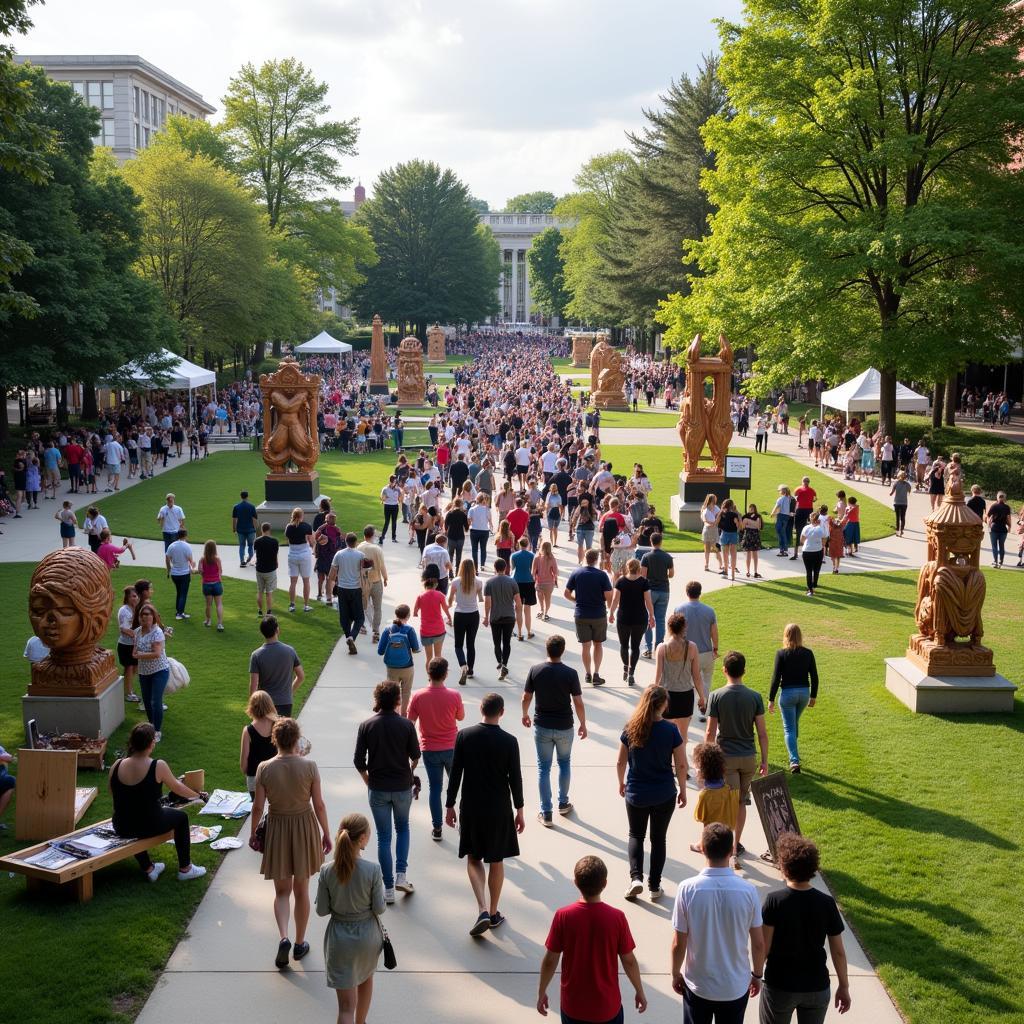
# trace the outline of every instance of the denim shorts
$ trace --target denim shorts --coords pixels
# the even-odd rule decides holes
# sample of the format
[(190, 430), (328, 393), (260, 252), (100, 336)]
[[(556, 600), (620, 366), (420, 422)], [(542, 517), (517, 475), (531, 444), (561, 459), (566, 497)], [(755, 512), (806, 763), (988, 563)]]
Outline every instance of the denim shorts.
[(222, 582), (218, 582), (202, 583), (202, 593), (204, 596), (213, 597), (222, 596), (223, 592), (223, 587)]
[(722, 547), (730, 545), (736, 545), (738, 541), (738, 531), (721, 531), (719, 538), (719, 542)]

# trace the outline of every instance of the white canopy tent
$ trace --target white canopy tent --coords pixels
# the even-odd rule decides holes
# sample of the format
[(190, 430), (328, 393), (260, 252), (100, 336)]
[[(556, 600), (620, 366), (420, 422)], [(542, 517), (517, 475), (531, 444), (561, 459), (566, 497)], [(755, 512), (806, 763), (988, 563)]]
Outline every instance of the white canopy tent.
[[(820, 395), (821, 415), (825, 407), (845, 411), (848, 420), (851, 415), (875, 412), (880, 411), (880, 372), (870, 367), (860, 375), (834, 388), (825, 391)], [(896, 412), (918, 412), (927, 413), (930, 407), (928, 398), (916, 393), (897, 381), (896, 390)]]
[(296, 346), (295, 351), (296, 355), (334, 355), (339, 357), (352, 353), (353, 349), (351, 345), (334, 338), (323, 330), (319, 335), (302, 344)]
[(120, 376), (130, 378), (133, 385), (143, 390), (159, 389), (189, 392), (189, 408), (192, 409), (192, 392), (207, 386), (211, 387), (211, 398), (215, 392), (216, 384), (216, 375), (214, 371), (199, 366), (168, 350), (162, 350), (160, 354), (164, 361), (171, 361), (168, 369), (161, 374), (159, 380), (154, 380), (141, 366), (130, 362), (123, 370)]

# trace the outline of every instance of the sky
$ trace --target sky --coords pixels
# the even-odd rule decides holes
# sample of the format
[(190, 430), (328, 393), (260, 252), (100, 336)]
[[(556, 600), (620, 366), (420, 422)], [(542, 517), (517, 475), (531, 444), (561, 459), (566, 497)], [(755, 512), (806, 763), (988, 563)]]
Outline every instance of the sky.
[(14, 43), (23, 54), (137, 54), (202, 94), (219, 111), (229, 77), (243, 64), (294, 55), (327, 84), (334, 118), (359, 118), (358, 154), (343, 161), (343, 173), (371, 188), (380, 171), (409, 158), (429, 159), (454, 170), (475, 195), (499, 210), (510, 196), (541, 189), (560, 195), (572, 190), (572, 177), (590, 156), (626, 145), (625, 132), (643, 127), (642, 109), (655, 107), (671, 80), (695, 71), (702, 55), (717, 49), (716, 17), (738, 20), (742, 0), (629, 0), (263, 0), (92, 0), (50, 0), (31, 9), (34, 27)]

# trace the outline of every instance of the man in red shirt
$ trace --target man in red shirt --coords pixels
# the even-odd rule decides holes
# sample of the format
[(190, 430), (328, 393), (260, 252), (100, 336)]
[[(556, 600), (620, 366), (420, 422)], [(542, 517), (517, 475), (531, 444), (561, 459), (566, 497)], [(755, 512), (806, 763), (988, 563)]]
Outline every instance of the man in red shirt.
[(599, 857), (585, 856), (575, 864), (574, 881), (581, 894), (580, 900), (555, 912), (546, 942), (546, 952), (541, 965), (537, 1009), (542, 1016), (547, 1016), (549, 1002), (546, 992), (561, 959), (560, 1007), (562, 1024), (621, 1024), (624, 1016), (618, 978), (617, 958), (634, 989), (634, 1000), (637, 1011), (643, 1014), (647, 1005), (638, 963), (633, 952), (635, 945), (623, 912), (602, 902), (601, 895), (607, 884), (607, 867)]
[(520, 497), (516, 499), (515, 506), (506, 517), (514, 537), (517, 542), (525, 534), (529, 518), (529, 514), (524, 507), (524, 498)]
[(796, 506), (794, 526), (794, 545), (791, 560), (796, 560), (799, 552), (801, 531), (808, 523), (816, 498), (816, 491), (810, 487), (810, 478), (804, 475), (801, 487), (795, 489)]
[(64, 456), (68, 466), (70, 488), (69, 493), (78, 493), (81, 476), (81, 464), (85, 449), (73, 439), (65, 448)]

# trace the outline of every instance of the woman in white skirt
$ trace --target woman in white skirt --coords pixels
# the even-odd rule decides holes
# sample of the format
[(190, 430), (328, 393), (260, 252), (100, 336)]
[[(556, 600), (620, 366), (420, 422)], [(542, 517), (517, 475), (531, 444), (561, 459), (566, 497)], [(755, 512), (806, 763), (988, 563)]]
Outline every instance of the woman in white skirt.
[(718, 572), (722, 571), (724, 567), (721, 551), (715, 548), (719, 540), (718, 522), (721, 511), (718, 505), (718, 500), (716, 494), (710, 493), (705, 497), (701, 510), (701, 521), (702, 525), (701, 538), (704, 547), (705, 571), (711, 571), (709, 562), (713, 551), (719, 563)]

